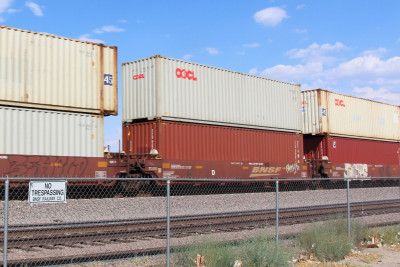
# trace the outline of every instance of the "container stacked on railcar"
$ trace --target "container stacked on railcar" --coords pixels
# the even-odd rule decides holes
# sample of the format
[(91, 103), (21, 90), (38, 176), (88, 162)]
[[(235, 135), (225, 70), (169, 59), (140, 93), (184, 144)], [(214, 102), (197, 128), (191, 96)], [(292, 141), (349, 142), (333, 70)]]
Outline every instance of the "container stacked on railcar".
[(0, 154), (14, 154), (64, 156), (103, 157), (104, 143), (103, 132), (105, 115), (115, 115), (117, 111), (117, 48), (47, 34), (0, 26), (0, 123), (2, 127), (0, 131)]
[[(303, 165), (300, 104), (301, 98), (300, 85), (278, 81), (160, 56), (151, 57), (123, 64), (123, 148), (126, 153), (132, 155), (146, 154), (157, 149), (159, 161), (173, 160), (173, 164), (163, 164), (171, 168), (155, 168), (157, 176), (168, 177), (196, 177), (200, 176), (233, 177), (253, 177), (268, 177), (280, 175), (299, 175), (302, 170), (304, 177), (306, 171)], [(246, 171), (241, 174), (237, 173), (238, 168)], [(215, 166), (208, 171), (203, 171), (211, 165)], [(181, 172), (182, 168), (189, 171)], [(193, 161), (198, 161), (195, 167)]]
[(117, 48), (53, 35), (8, 27), (0, 25), (0, 176), (19, 177), (43, 177), (61, 176), (70, 177), (107, 177), (107, 162), (104, 158), (104, 116), (117, 115)]
[[(400, 137), (399, 106), (378, 102), (317, 89), (302, 92), (302, 107), (304, 142), (304, 153), (307, 160), (314, 161), (324, 161), (344, 164), (344, 176), (350, 176), (367, 177), (371, 176), (371, 171), (387, 165), (391, 172), (383, 172), (388, 175), (397, 170), (400, 163)], [(341, 172), (336, 172), (339, 176)]]

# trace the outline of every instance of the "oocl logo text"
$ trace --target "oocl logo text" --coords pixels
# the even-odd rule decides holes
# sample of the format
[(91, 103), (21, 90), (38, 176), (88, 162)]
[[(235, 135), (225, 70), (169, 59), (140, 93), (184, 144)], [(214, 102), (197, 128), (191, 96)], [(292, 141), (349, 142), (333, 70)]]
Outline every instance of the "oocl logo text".
[(335, 105), (338, 106), (345, 107), (345, 104), (343, 100), (339, 99), (335, 99)]
[(195, 77), (195, 75), (193, 71), (177, 68), (176, 70), (176, 74), (177, 78), (189, 79), (190, 80), (197, 81), (197, 77)]
[(133, 80), (144, 79), (144, 74), (139, 74), (137, 75), (133, 75)]

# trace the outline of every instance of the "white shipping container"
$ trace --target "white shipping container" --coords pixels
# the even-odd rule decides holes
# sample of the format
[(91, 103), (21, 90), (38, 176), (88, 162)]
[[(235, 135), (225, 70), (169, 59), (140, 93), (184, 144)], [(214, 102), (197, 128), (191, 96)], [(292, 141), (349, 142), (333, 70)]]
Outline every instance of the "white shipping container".
[(94, 114), (117, 115), (117, 48), (63, 37), (2, 26), (0, 24), (0, 105), (4, 105), (45, 109), (82, 112)]
[(302, 92), (303, 134), (324, 134), (335, 135), (393, 141), (400, 141), (399, 107), (397, 106), (331, 92), (324, 90), (319, 89)]
[(102, 116), (77, 113), (32, 109), (8, 107), (0, 106), (0, 154), (48, 155), (57, 156), (103, 157), (104, 153), (104, 136), (103, 138), (104, 119)]
[(159, 56), (148, 58), (122, 64), (123, 94), (123, 122), (129, 122), (141, 119), (149, 119), (160, 118), (167, 120), (184, 121), (211, 124), (236, 126), (294, 132), (301, 132), (301, 119), (300, 106), (301, 94), (300, 85), (268, 79), (241, 73)]

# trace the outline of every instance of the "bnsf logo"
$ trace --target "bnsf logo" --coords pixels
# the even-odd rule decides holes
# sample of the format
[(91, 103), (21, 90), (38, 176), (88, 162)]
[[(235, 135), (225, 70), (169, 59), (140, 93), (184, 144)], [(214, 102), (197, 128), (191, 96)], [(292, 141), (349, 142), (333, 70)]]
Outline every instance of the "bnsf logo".
[(250, 175), (250, 177), (258, 177), (265, 176), (278, 175), (282, 168), (283, 167), (253, 167), (252, 171)]
[(176, 74), (177, 78), (189, 79), (190, 80), (197, 81), (197, 77), (193, 76), (195, 75), (193, 71), (177, 68), (176, 70)]
[(335, 99), (335, 106), (338, 106), (345, 107), (344, 101), (339, 99)]
[(144, 79), (144, 74), (137, 74), (139, 75), (135, 75), (133, 76), (133, 80)]

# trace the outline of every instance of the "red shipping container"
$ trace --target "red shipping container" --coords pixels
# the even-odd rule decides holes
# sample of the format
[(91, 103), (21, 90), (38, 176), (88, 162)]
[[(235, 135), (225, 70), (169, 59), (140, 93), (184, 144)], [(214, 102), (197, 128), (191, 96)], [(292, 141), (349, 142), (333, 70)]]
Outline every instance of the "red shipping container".
[(202, 160), (244, 162), (264, 162), (303, 163), (303, 147), (301, 134), (253, 129), (211, 125), (157, 120), (157, 121), (133, 123), (124, 125), (123, 130), (123, 149), (128, 154), (138, 154), (149, 153), (152, 148), (157, 149), (160, 157), (164, 159), (185, 160)]
[(327, 156), (329, 161), (335, 163), (350, 163), (371, 164), (394, 165), (400, 164), (400, 144), (397, 142), (390, 142), (374, 140), (364, 139), (348, 138), (344, 137), (312, 135), (304, 135), (304, 152), (306, 159), (322, 159), (323, 156)]

